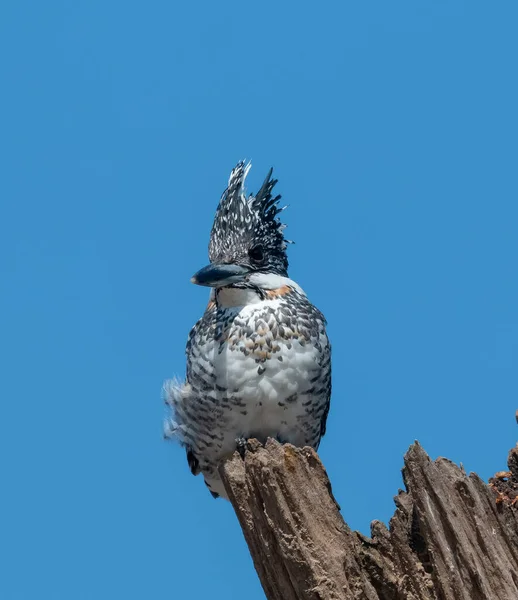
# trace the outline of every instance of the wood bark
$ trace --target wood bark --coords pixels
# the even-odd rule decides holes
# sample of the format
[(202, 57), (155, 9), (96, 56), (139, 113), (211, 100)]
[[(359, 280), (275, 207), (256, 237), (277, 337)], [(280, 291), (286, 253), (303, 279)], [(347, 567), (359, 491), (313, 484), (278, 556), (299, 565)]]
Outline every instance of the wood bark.
[(265, 593), (269, 600), (518, 600), (518, 449), (510, 450), (509, 471), (499, 473), (486, 484), (475, 474), (466, 474), (462, 468), (442, 457), (433, 462), (417, 442), (410, 447), (404, 458), (403, 479), (407, 491), (400, 491), (395, 499), (396, 509), (388, 528), (379, 521), (372, 522), (370, 538), (351, 530), (344, 521), (333, 495), (327, 474), (316, 452), (310, 448), (298, 448), (269, 439), (264, 447), (255, 440), (250, 440), (243, 459), (237, 453), (220, 467), (220, 473), (237, 515)]

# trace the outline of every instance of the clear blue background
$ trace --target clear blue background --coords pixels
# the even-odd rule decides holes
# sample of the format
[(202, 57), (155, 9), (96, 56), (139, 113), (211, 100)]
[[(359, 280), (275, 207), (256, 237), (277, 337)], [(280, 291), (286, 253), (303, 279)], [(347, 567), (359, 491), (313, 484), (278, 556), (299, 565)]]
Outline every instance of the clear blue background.
[(200, 478), (190, 476), (181, 448), (162, 441), (161, 382), (184, 371), (184, 345), (188, 331), (205, 307), (208, 291), (189, 284), (190, 275), (206, 263), (208, 237), (214, 211), (232, 166), (242, 157), (254, 160), (248, 187), (256, 190), (272, 164), (284, 199), (289, 204), (290, 272), (327, 316), (334, 349), (334, 391), (328, 431), (320, 451), (349, 525), (368, 533), (370, 520), (391, 518), (405, 449), (418, 438), (432, 457), (444, 455), (485, 477), (504, 467), (507, 451), (515, 443), (518, 347), (517, 56), (517, 2), (445, 1), (296, 2), (46, 1), (5, 1), (0, 10), (0, 196), (1, 202), (0, 407), (0, 598), (9, 599), (263, 598), (262, 592), (230, 504), (212, 500)]

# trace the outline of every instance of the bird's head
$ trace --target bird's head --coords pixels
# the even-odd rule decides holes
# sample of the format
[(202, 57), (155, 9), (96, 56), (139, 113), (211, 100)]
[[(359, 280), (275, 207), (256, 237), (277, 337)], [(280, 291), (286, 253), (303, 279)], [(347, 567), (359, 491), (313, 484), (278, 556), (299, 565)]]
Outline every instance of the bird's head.
[(209, 243), (209, 254), (210, 264), (199, 271), (190, 280), (197, 284), (216, 288), (230, 286), (244, 286), (252, 274), (259, 273), (287, 276), (288, 261), (286, 249), (290, 241), (285, 239), (283, 233), (285, 227), (277, 216), (283, 209), (278, 206), (280, 195), (272, 197), (272, 189), (278, 180), (272, 178), (272, 168), (268, 173), (262, 186), (255, 196), (251, 194), (246, 198), (244, 186), (245, 180), (251, 165), (240, 161), (231, 173), (227, 187), (222, 196), (217, 209)]

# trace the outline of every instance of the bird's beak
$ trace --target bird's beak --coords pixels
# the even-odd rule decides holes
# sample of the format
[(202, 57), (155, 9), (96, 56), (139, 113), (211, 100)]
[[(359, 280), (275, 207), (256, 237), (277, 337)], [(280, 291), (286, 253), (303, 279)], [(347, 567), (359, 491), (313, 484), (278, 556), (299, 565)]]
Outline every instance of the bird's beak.
[(214, 287), (223, 287), (238, 282), (243, 281), (245, 275), (249, 273), (250, 269), (244, 266), (233, 264), (211, 264), (199, 270), (191, 279), (191, 282), (198, 285)]

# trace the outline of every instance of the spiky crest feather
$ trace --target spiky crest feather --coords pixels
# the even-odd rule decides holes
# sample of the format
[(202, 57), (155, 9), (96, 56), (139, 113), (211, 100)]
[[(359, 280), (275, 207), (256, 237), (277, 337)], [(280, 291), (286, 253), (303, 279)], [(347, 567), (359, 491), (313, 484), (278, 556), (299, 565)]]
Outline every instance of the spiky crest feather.
[(272, 179), (273, 169), (270, 169), (260, 189), (255, 196), (251, 193), (247, 199), (245, 192), (245, 179), (252, 165), (241, 160), (230, 174), (228, 185), (221, 198), (217, 209), (209, 243), (209, 257), (211, 262), (240, 263), (248, 264), (248, 252), (253, 246), (261, 245), (265, 258), (264, 263), (258, 270), (286, 275), (288, 266), (286, 247), (290, 240), (285, 240), (283, 232), (285, 226), (277, 216), (287, 207), (278, 207), (281, 195), (273, 196), (272, 191), (278, 179)]

